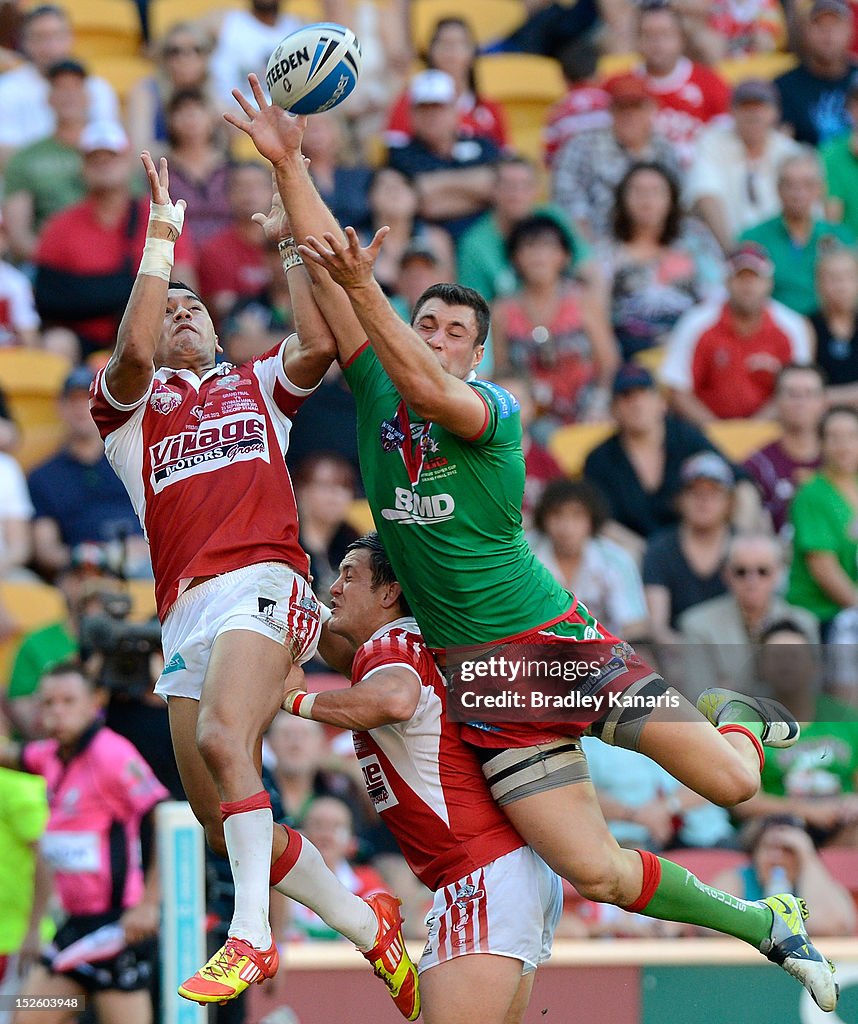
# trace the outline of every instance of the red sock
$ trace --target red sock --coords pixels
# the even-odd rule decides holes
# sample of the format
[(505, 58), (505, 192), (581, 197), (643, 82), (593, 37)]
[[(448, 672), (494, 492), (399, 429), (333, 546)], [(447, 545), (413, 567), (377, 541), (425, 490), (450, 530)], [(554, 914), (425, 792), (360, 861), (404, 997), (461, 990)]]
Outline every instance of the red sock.
[(760, 769), (761, 775), (765, 764), (765, 752), (761, 742), (757, 736), (746, 727), (738, 723), (727, 723), (717, 727), (719, 732), (723, 735), (730, 733), (738, 733), (746, 736), (753, 744), (759, 759)]
[(292, 870), (300, 855), (303, 841), (300, 833), (286, 826), (280, 825), (286, 831), (288, 838), (287, 847), (277, 860), (271, 865), (270, 880), (271, 887), (275, 886)]
[(267, 792), (264, 790), (249, 797), (240, 800), (229, 802), (220, 802), (220, 809), (223, 822), (233, 815), (254, 810), (262, 810), (271, 807), (270, 798)]
[(637, 852), (641, 858), (643, 869), (643, 880), (641, 893), (633, 903), (623, 908), (629, 912), (636, 913), (644, 910), (651, 900), (661, 881), (661, 865), (658, 857), (648, 851), (638, 849)]

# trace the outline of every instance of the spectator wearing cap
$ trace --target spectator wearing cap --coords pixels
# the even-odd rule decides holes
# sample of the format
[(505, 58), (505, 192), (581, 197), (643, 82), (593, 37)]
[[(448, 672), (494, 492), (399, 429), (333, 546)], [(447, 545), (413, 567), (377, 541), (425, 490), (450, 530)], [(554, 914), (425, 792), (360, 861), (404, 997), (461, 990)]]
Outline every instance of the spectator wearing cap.
[(810, 147), (803, 147), (801, 151), (784, 159), (778, 169), (777, 184), (781, 207), (779, 214), (744, 231), (739, 239), (756, 242), (766, 249), (774, 265), (774, 280), (773, 297), (803, 315), (810, 315), (819, 307), (815, 283), (816, 262), (823, 251), (839, 244), (852, 245), (856, 238), (845, 225), (835, 224), (818, 217), (818, 209), (824, 193), (824, 176), (818, 154)]
[(793, 498), (789, 515), (793, 531), (793, 559), (790, 572), (787, 600), (814, 613), (823, 625), (823, 632), (841, 610), (858, 606), (858, 412), (853, 406), (835, 405), (827, 410), (820, 421), (821, 455), (821, 470), (801, 486)]
[(56, 126), (53, 134), (23, 147), (13, 154), (6, 168), (4, 188), (3, 215), (9, 238), (11, 253), (17, 262), (31, 262), (36, 251), (38, 234), (49, 216), (81, 200), (85, 193), (80, 146), (80, 137), (88, 119), (89, 98), (86, 88), (88, 77), (85, 67), (73, 60), (64, 60), (52, 66), (47, 72), (49, 87), (48, 101), (56, 117)]
[(775, 419), (781, 431), (780, 437), (756, 452), (745, 462), (744, 467), (756, 485), (775, 532), (781, 534), (787, 524), (789, 507), (796, 489), (819, 469), (820, 463), (819, 423), (825, 408), (826, 400), (825, 382), (818, 366), (792, 364), (782, 368), (777, 377), (773, 402)]
[[(665, 400), (647, 369), (630, 362), (619, 369), (613, 381), (611, 413), (617, 428), (615, 433), (591, 452), (585, 461), (584, 476), (599, 489), (606, 498), (613, 523), (611, 532), (633, 549), (642, 551), (644, 541), (660, 530), (676, 525), (678, 518), (676, 499), (681, 487), (680, 468), (694, 454), (705, 451), (717, 453), (717, 449), (696, 426), (670, 414)], [(742, 522), (754, 520), (756, 493), (752, 484), (743, 478), (737, 486), (737, 511)]]
[(591, 132), (609, 129), (612, 123), (610, 95), (597, 80), (599, 50), (591, 39), (573, 40), (557, 53), (567, 92), (548, 111), (543, 132), (545, 164), (549, 169), (553, 169), (555, 158), (569, 141), (586, 133), (589, 141)]
[[(79, 335), (85, 355), (97, 350), (112, 348), (121, 316), (127, 303), (145, 240), (148, 218), (148, 198), (136, 200), (131, 195), (132, 156), (126, 134), (117, 122), (103, 122), (87, 125), (80, 138), (86, 198), (50, 218), (42, 229), (35, 254), (36, 273), (35, 290), (38, 310), (46, 323), (71, 328)], [(187, 236), (182, 235), (177, 242), (174, 278), (193, 285), (196, 277), (193, 265), (193, 253)]]
[(610, 99), (611, 125), (588, 133), (585, 144), (574, 138), (559, 150), (555, 159), (552, 189), (554, 201), (581, 233), (591, 239), (600, 240), (608, 237), (617, 186), (635, 162), (655, 162), (667, 168), (678, 180), (680, 176), (679, 158), (673, 145), (657, 132), (655, 122), (657, 108), (644, 77), (628, 74), (613, 78), (605, 88)]
[(732, 98), (732, 123), (717, 122), (701, 131), (687, 183), (686, 200), (710, 227), (726, 252), (732, 249), (741, 231), (777, 214), (780, 208), (777, 186), (777, 169), (782, 161), (799, 150), (799, 145), (775, 128), (779, 117), (779, 94), (770, 81), (748, 79), (737, 85)]
[(438, 280), (453, 280), (455, 273), (455, 260), (453, 243), (449, 233), (442, 228), (425, 222), (419, 214), (419, 197), (413, 180), (406, 174), (389, 166), (382, 166), (374, 170), (368, 189), (368, 202), (371, 221), (363, 243), (368, 244), (377, 230), (383, 226), (390, 228), (375, 263), (374, 274), (387, 295), (395, 294), (399, 286), (398, 279), (405, 253), (414, 248), (431, 253), (447, 276), (443, 276)]
[(87, 368), (79, 367), (71, 372), (64, 383), (58, 402), (58, 411), (66, 430), (62, 450), (29, 473), (28, 484), (35, 511), (34, 528), (34, 562), (37, 569), (49, 579), (69, 565), (73, 546), (87, 542), (108, 543), (128, 539), (135, 552), (133, 558), (147, 560), (141, 529), (127, 494), (112, 469), (104, 453), (104, 445), (89, 413), (89, 390), (94, 376)]
[[(50, 83), (47, 74), (51, 67), (72, 57), (74, 42), (71, 25), (64, 8), (51, 4), (35, 6), (25, 17), (21, 29), (21, 48), (27, 59), (22, 65), (0, 76), (0, 164), (4, 164), (14, 150), (52, 134), (56, 127), (55, 113), (49, 102)], [(89, 100), (88, 117), (90, 122), (118, 120), (120, 112), (117, 97), (112, 87), (102, 78), (87, 76), (86, 89)]]
[(637, 50), (644, 62), (632, 72), (644, 80), (657, 105), (656, 131), (674, 145), (684, 166), (688, 166), (692, 160), (697, 137), (703, 125), (729, 112), (730, 88), (717, 72), (706, 66), (694, 62), (684, 54), (686, 45), (681, 16), (674, 6), (663, 3), (647, 3), (639, 8)]
[(689, 672), (696, 692), (715, 686), (728, 687), (744, 693), (755, 693), (756, 676), (753, 649), (766, 629), (777, 621), (791, 621), (815, 643), (819, 642), (819, 626), (814, 616), (804, 609), (791, 606), (778, 595), (784, 576), (783, 554), (779, 541), (769, 533), (736, 534), (730, 539), (724, 573), (728, 593), (697, 605), (684, 612), (678, 619), (678, 629), (692, 649), (689, 653)]
[(797, 141), (813, 146), (817, 146), (848, 132), (850, 128), (846, 107), (846, 96), (855, 66), (850, 50), (853, 34), (852, 14), (847, 0), (815, 0), (798, 22), (800, 62), (798, 66), (775, 79), (775, 84), (780, 94), (783, 120)]
[(758, 245), (746, 242), (730, 256), (726, 301), (713, 301), (687, 312), (679, 321), (670, 336), (661, 370), (661, 381), (669, 388), (670, 402), (675, 412), (699, 426), (716, 419), (747, 418), (769, 415), (777, 374), (785, 365), (810, 362), (813, 350), (810, 328), (803, 318), (771, 299), (774, 268), (766, 252)]
[(455, 83), (451, 76), (442, 71), (429, 69), (414, 76), (409, 88), (413, 138), (407, 146), (390, 150), (388, 164), (414, 179), (420, 200), (419, 213), (426, 220), (447, 229), (455, 240), (490, 206), (495, 180), (493, 166), (499, 155), (498, 147), (488, 139), (462, 136), (459, 130)]
[(457, 247), (458, 282), (477, 290), (489, 302), (513, 292), (519, 283), (507, 251), (507, 243), (514, 227), (524, 219), (534, 215), (546, 215), (554, 219), (566, 236), (572, 256), (568, 271), (591, 284), (595, 283), (596, 267), (592, 258), (592, 250), (579, 232), (572, 228), (566, 215), (558, 206), (537, 204), (540, 182), (536, 166), (529, 158), (517, 155), (502, 155), (495, 165), (495, 183), (492, 199), (492, 208), (480, 217), (463, 235)]
[(724, 458), (713, 452), (701, 452), (686, 460), (681, 466), (679, 475), (680, 487), (676, 500), (679, 517), (678, 524), (653, 536), (648, 543), (643, 562), (642, 574), (654, 639), (662, 644), (681, 640), (678, 630), (679, 617), (688, 610), (726, 592), (723, 572), (731, 534), (730, 526), (736, 482), (733, 470)]
[(858, 238), (858, 190), (854, 187), (858, 176), (858, 72), (852, 72), (846, 94), (846, 110), (851, 130), (825, 143), (820, 150), (825, 172), (827, 190), (826, 211), (831, 220), (845, 225)]
[[(459, 133), (466, 138), (480, 137), (488, 139), (500, 150), (508, 144), (507, 117), (502, 105), (479, 95), (476, 80), (477, 45), (470, 21), (465, 17), (442, 17), (435, 26), (427, 47), (426, 60), (428, 69), (442, 71), (450, 76), (454, 83)], [(385, 141), (390, 148), (406, 146), (413, 138), (412, 110), (413, 102), (407, 89), (394, 104), (390, 112), (385, 132)]]

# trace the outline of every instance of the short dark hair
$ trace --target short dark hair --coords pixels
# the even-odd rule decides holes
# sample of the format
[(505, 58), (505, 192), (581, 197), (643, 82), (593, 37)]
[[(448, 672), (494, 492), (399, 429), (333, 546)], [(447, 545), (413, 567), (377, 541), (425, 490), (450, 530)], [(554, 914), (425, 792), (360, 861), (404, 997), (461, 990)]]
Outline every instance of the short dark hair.
[(514, 225), (506, 241), (506, 249), (508, 261), (513, 262), (519, 248), (545, 235), (550, 235), (555, 238), (570, 259), (573, 255), (573, 248), (569, 237), (555, 218), (545, 213), (537, 213), (522, 219)]
[(71, 58), (67, 58), (59, 61), (51, 65), (46, 72), (46, 78), (52, 82), (58, 77), (64, 74), (69, 74), (74, 75), (82, 80), (86, 79), (88, 73), (86, 67), (79, 62)]
[(669, 0), (641, 0), (637, 12), (637, 26), (639, 30), (642, 23), (647, 15), (662, 12), (670, 14), (681, 29), (683, 29), (683, 25), (682, 18), (679, 12), (672, 4)]
[(779, 392), (784, 380), (790, 373), (797, 372), (809, 372), (814, 374), (819, 380), (823, 387), (827, 386), (828, 378), (826, 372), (821, 366), (811, 363), (803, 364), (794, 362), (783, 365), (777, 373), (775, 380), (775, 393)]
[(829, 422), (834, 416), (844, 414), (851, 416), (858, 422), (858, 409), (850, 405), (842, 404), (837, 404), (829, 407), (822, 416), (819, 423), (818, 434), (820, 440), (824, 439), (825, 433)]
[(454, 283), (436, 283), (427, 288), (417, 300), (412, 311), (410, 322), (413, 327), (420, 310), (425, 303), (433, 298), (437, 298), (448, 305), (461, 305), (470, 308), (474, 311), (477, 325), (477, 337), (473, 347), (484, 344), (490, 328), (490, 312), (489, 307), (484, 298), (474, 289)]
[(601, 492), (589, 482), (582, 480), (559, 479), (550, 482), (546, 487), (534, 511), (534, 526), (541, 532), (545, 532), (545, 522), (549, 515), (566, 504), (575, 503), (581, 505), (590, 517), (592, 534), (596, 535), (610, 518), (607, 504)]
[(67, 11), (61, 6), (54, 4), (42, 4), (25, 13), (21, 22), (21, 29), (22, 34), (26, 32), (33, 23), (40, 18), (46, 16), (54, 16), (59, 18), (68, 23), (69, 19)]
[(295, 485), (304, 485), (311, 482), (318, 467), (325, 464), (331, 464), (339, 471), (342, 482), (354, 491), (356, 487), (356, 475), (355, 470), (351, 462), (339, 453), (334, 451), (321, 450), (308, 455), (301, 460), (292, 475)]
[(811, 638), (801, 627), (795, 620), (788, 618), (781, 618), (771, 623), (760, 633), (758, 643), (762, 645), (769, 642), (773, 636), (779, 633), (787, 633), (801, 638), (809, 644), (813, 641)]
[(40, 683), (45, 679), (67, 675), (77, 675), (81, 677), (89, 691), (94, 692), (98, 687), (95, 681), (87, 671), (82, 661), (77, 658), (69, 658), (58, 662), (49, 664), (42, 672), (40, 676)]
[(560, 64), (564, 79), (571, 84), (588, 80), (595, 76), (598, 66), (599, 50), (590, 38), (584, 39), (575, 39), (565, 44), (557, 51), (556, 58)]
[[(372, 573), (372, 588), (399, 582), (394, 571), (393, 567), (376, 531), (370, 531), (348, 545), (346, 552), (361, 550), (368, 550), (370, 557), (370, 565)], [(400, 593), (399, 602), (403, 616), (410, 616), (412, 612), (404, 593)]]
[(190, 293), (201, 302), (203, 301), (198, 293), (191, 287), (183, 282), (171, 280), (168, 284), (168, 292), (172, 290), (182, 290)]
[(669, 245), (679, 237), (682, 221), (682, 211), (680, 203), (680, 188), (677, 179), (664, 165), (654, 161), (642, 161), (632, 164), (616, 187), (613, 214), (613, 233), (617, 241), (628, 242), (633, 238), (633, 225), (626, 203), (626, 195), (630, 183), (636, 174), (647, 171), (661, 175), (668, 185), (670, 197), (670, 205), (659, 241), (660, 245)]

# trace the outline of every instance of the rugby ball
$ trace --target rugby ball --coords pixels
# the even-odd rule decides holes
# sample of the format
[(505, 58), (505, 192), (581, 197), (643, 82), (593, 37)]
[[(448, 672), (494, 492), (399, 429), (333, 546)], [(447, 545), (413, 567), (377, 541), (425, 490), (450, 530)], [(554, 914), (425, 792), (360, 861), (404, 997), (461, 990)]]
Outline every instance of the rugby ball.
[(351, 30), (335, 23), (318, 23), (297, 30), (282, 40), (270, 57), (266, 71), (266, 83), (273, 103), (295, 114), (317, 114), (333, 108), (347, 98), (355, 87), (360, 73), (362, 56), (359, 42)]

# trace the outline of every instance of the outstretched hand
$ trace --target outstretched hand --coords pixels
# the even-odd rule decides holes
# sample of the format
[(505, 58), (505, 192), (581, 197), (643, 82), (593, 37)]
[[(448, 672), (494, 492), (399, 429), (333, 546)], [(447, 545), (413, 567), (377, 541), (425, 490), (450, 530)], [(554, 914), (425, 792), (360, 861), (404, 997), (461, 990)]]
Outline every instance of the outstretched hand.
[(324, 243), (313, 236), (308, 236), (305, 243), (297, 247), (306, 264), (309, 261), (327, 271), (335, 282), (347, 291), (368, 285), (373, 279), (373, 268), (384, 239), (390, 230), (386, 225), (377, 231), (368, 247), (362, 248), (356, 231), (351, 227), (345, 227), (346, 242), (344, 242), (331, 233), (324, 233)]
[(273, 164), (299, 153), (307, 119), (306, 115), (293, 115), (268, 101), (257, 76), (250, 73), (248, 80), (256, 105), (239, 90), (233, 89), (232, 94), (246, 116), (246, 120), (231, 112), (226, 112), (222, 115), (226, 121), (249, 136), (260, 154)]
[[(174, 241), (181, 234), (186, 204), (185, 199), (180, 199), (173, 205), (169, 192), (169, 173), (167, 159), (162, 157), (157, 168), (149, 152), (144, 150), (140, 156), (145, 170), (150, 188), (152, 206), (147, 234), (151, 236), (164, 237)], [(155, 206), (163, 208), (158, 211), (154, 210)]]

